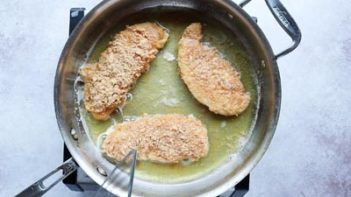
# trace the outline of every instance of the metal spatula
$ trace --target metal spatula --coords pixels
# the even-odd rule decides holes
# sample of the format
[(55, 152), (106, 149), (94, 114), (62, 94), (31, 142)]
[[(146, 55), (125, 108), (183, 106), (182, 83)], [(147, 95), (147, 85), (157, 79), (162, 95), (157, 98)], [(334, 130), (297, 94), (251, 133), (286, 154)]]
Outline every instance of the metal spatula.
[(112, 171), (106, 178), (102, 184), (100, 186), (99, 190), (96, 192), (95, 197), (100, 197), (113, 196), (113, 194), (107, 192), (108, 193), (107, 195), (105, 190), (104, 191), (104, 186), (105, 186), (109, 183), (111, 183), (118, 174), (119, 173), (115, 171), (118, 169), (121, 170), (123, 165), (128, 164), (129, 166), (129, 174), (128, 193), (128, 197), (131, 197), (133, 186), (134, 175), (136, 163), (136, 158), (137, 154), (136, 150), (131, 150), (123, 159), (122, 161), (117, 163)]

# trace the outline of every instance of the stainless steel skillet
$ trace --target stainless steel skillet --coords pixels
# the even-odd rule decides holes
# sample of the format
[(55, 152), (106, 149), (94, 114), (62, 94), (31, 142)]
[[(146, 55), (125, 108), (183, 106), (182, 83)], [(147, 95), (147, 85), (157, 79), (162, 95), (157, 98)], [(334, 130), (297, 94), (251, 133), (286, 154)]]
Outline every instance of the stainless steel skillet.
[[(238, 5), (228, 0), (112, 0), (101, 2), (83, 19), (67, 41), (60, 58), (55, 79), (54, 94), (57, 119), (62, 136), (73, 158), (86, 173), (98, 184), (102, 184), (106, 177), (97, 169), (102, 169), (108, 174), (113, 170), (113, 165), (103, 158), (90, 139), (81, 122), (76, 104), (77, 95), (73, 87), (80, 67), (84, 64), (89, 53), (102, 35), (129, 16), (142, 11), (161, 8), (176, 10), (191, 10), (201, 13), (205, 17), (211, 18), (231, 31), (241, 39), (251, 57), (251, 63), (257, 84), (258, 97), (257, 101), (257, 110), (255, 122), (252, 126), (252, 134), (242, 150), (230, 161), (222, 165), (216, 170), (205, 176), (195, 180), (183, 183), (167, 184), (135, 179), (133, 195), (140, 196), (216, 196), (228, 190), (245, 177), (257, 164), (267, 149), (273, 136), (278, 119), (279, 114), (281, 94), (279, 73), (277, 65), (277, 59), (295, 49), (301, 40), (301, 34), (296, 24), (284, 7), (278, 0), (266, 0), (267, 5), (278, 22), (292, 39), (293, 43), (291, 47), (275, 55), (264, 34), (255, 22), (241, 7), (248, 3), (248, 0)], [(119, 196), (126, 196), (128, 176), (122, 173), (114, 182), (105, 186), (107, 190)], [(70, 160), (61, 167), (66, 175), (76, 168), (74, 161)], [(38, 186), (36, 190), (42, 193), (50, 188), (42, 188)]]

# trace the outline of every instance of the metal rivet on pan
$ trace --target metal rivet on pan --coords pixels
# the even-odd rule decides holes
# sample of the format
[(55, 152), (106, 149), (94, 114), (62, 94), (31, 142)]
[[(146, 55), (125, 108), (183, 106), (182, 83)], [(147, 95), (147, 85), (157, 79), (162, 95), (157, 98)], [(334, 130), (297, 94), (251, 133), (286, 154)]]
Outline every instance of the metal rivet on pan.
[(83, 86), (84, 84), (84, 82), (81, 77), (77, 77), (75, 80), (75, 84), (73, 85), (78, 86)]
[(72, 128), (71, 131), (71, 136), (72, 136), (74, 140), (78, 140), (78, 136), (76, 131), (74, 131), (76, 130)]
[(231, 14), (227, 13), (228, 17), (232, 19), (233, 19), (233, 16)]
[(105, 170), (99, 166), (96, 167), (98, 168), (96, 168), (99, 174), (104, 175), (102, 176), (107, 176), (107, 174)]

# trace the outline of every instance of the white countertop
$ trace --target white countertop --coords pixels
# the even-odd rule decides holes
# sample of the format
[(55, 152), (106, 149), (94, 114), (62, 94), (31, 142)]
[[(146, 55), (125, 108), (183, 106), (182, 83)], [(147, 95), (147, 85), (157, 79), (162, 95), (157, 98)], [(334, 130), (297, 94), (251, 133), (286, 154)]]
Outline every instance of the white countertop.
[[(301, 28), (303, 38), (298, 50), (278, 60), (282, 83), (282, 103), (279, 123), (271, 145), (264, 157), (251, 174), (249, 197), (258, 196), (351, 196), (351, 81), (351, 1), (343, 0), (309, 0), (282, 0)], [(68, 35), (69, 9), (73, 7), (84, 7), (90, 10), (99, 0), (54, 1), (34, 0), (30, 1), (2, 0), (0, 4), (0, 118), (2, 122), (0, 134), (0, 196), (12, 196), (57, 166), (62, 162), (62, 141), (56, 122), (53, 101), (53, 84), (57, 62)], [(276, 52), (289, 45), (289, 40), (271, 16), (263, 1), (256, 0), (249, 4), (246, 9), (251, 14), (258, 17), (258, 22), (265, 32)], [(46, 196), (91, 196), (92, 193), (72, 192), (61, 183), (48, 192)]]

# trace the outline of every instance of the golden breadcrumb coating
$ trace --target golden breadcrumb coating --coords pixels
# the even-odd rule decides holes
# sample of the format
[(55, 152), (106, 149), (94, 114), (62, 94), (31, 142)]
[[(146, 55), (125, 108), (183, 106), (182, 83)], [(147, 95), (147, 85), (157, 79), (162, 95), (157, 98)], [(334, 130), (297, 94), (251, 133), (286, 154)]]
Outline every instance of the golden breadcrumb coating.
[(201, 121), (191, 116), (187, 116), (178, 114), (168, 114), (166, 115), (145, 115), (133, 121), (118, 124), (114, 127), (112, 132), (108, 134), (102, 145), (103, 152), (108, 156), (118, 161), (120, 161), (128, 154), (131, 149), (137, 150), (137, 160), (147, 160), (162, 163), (178, 163), (184, 160), (196, 161), (207, 155), (209, 148), (207, 129), (201, 122)]
[(226, 116), (237, 115), (244, 111), (248, 107), (250, 100), (249, 94), (245, 92), (244, 86), (240, 80), (240, 75), (229, 62), (222, 57), (216, 48), (206, 46), (201, 43), (202, 35), (202, 28), (200, 23), (194, 23), (186, 28), (178, 45), (178, 63), (181, 77), (194, 97), (201, 103), (207, 106), (212, 112)]
[(83, 78), (84, 84), (84, 97), (85, 107), (87, 111), (91, 112), (94, 118), (101, 120), (108, 119), (110, 114), (117, 108), (123, 105), (126, 99), (126, 95), (136, 81), (144, 72), (148, 70), (151, 63), (160, 49), (164, 46), (168, 38), (168, 34), (165, 29), (154, 23), (146, 22), (129, 26), (124, 30), (114, 36), (114, 37), (108, 44), (106, 50), (102, 52), (98, 62), (87, 65), (82, 69), (80, 73)]

